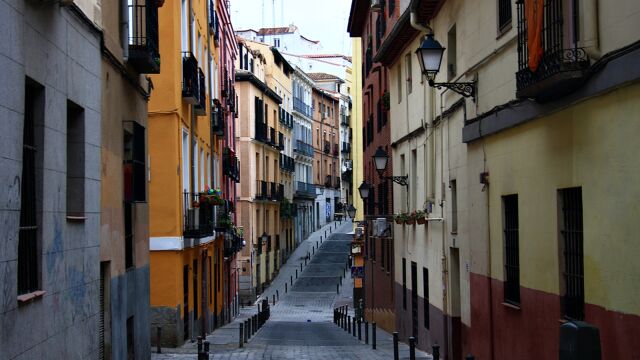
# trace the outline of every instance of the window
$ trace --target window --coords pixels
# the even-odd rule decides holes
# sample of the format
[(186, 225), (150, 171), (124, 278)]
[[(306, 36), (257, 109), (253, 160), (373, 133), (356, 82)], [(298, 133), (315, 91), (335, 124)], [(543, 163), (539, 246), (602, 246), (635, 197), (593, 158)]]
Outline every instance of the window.
[[(124, 193), (124, 200), (128, 202), (146, 202), (146, 163), (145, 128), (134, 121), (126, 121), (123, 125), (123, 159)], [(187, 151), (187, 165), (188, 163), (188, 148)], [(186, 173), (188, 184), (188, 170)], [(188, 134), (182, 136), (188, 138)]]
[(18, 246), (18, 285), (17, 289), (19, 295), (33, 292), (39, 290), (40, 284), (40, 259), (38, 255), (38, 213), (37, 208), (41, 201), (37, 199), (36, 184), (42, 181), (36, 177), (41, 177), (42, 173), (36, 170), (36, 155), (38, 150), (43, 150), (42, 137), (36, 135), (36, 122), (41, 127), (44, 116), (44, 87), (26, 78), (24, 118), (22, 167), (20, 220)]
[(403, 258), (402, 261), (402, 298), (403, 310), (407, 309), (406, 293), (407, 289), (406, 284), (406, 258)]
[(280, 39), (278, 38), (274, 38), (274, 46), (276, 47), (280, 47)]
[(561, 252), (564, 256), (563, 261), (564, 265), (563, 278), (564, 295), (563, 298), (563, 315), (567, 318), (577, 320), (584, 320), (584, 266), (583, 243), (583, 219), (582, 196), (581, 187), (560, 190), (559, 197), (562, 214), (562, 220), (560, 232), (562, 237), (561, 248)]
[(498, 33), (502, 33), (509, 29), (511, 24), (512, 17), (511, 6), (511, 0), (498, 0)]
[(67, 165), (66, 184), (67, 216), (80, 217), (84, 216), (84, 212), (85, 184), (84, 185), (85, 173), (84, 118), (84, 109), (70, 101), (67, 101), (67, 147), (66, 151)]
[(193, 164), (193, 180), (194, 186), (193, 191), (194, 193), (198, 192), (199, 188), (198, 184), (199, 176), (198, 154), (199, 154), (198, 148), (198, 144), (196, 139), (193, 139), (193, 148), (192, 152)]
[(398, 99), (398, 103), (401, 103), (402, 101), (402, 67), (400, 63), (399, 62), (397, 69), (397, 83)]
[(448, 80), (452, 80), (457, 74), (457, 66), (456, 68), (457, 60), (457, 52), (456, 50), (457, 44), (456, 27), (454, 24), (449, 31), (447, 37), (447, 44), (448, 42), (447, 51), (447, 70)]
[(388, 0), (388, 16), (391, 17), (393, 16), (395, 9), (395, 0)]
[(202, 148), (200, 150), (200, 181), (199, 188), (201, 191), (204, 190), (205, 186), (205, 182), (206, 172), (205, 168), (206, 166), (204, 152)]
[(423, 306), (423, 310), (424, 314), (423, 315), (424, 327), (429, 329), (430, 325), (429, 306), (429, 278), (428, 269), (423, 267), (423, 295), (424, 299)]
[(189, 46), (188, 33), (189, 35), (188, 26), (188, 10), (189, 8), (187, 4), (187, 0), (182, 0), (181, 13), (181, 44), (183, 52), (189, 51)]
[(133, 218), (133, 203), (129, 202), (124, 202), (123, 207), (124, 225), (125, 267), (127, 269), (134, 267), (134, 241)]
[(452, 218), (451, 225), (451, 233), (453, 234), (457, 234), (458, 227), (457, 206), (457, 185), (456, 180), (452, 180), (450, 184), (451, 192), (451, 220)]
[(412, 93), (412, 53), (408, 53), (410, 54), (405, 55), (405, 69), (406, 73), (407, 89), (407, 95)]
[(183, 128), (182, 137), (182, 164), (181, 168), (182, 172), (182, 187), (184, 192), (190, 192), (189, 169), (188, 169), (190, 161), (189, 160), (189, 134), (187, 130)]
[(110, 262), (100, 262), (100, 277), (99, 300), (100, 307), (99, 324), (99, 359), (107, 359), (111, 358), (111, 351), (110, 347), (111, 341), (111, 326), (110, 291)]
[(126, 321), (127, 353), (127, 360), (136, 360), (135, 352), (134, 329), (135, 329), (134, 322), (134, 316), (129, 316)]
[(520, 304), (519, 263), (519, 243), (518, 194), (502, 196), (503, 210), (503, 227), (505, 250), (505, 282), (504, 284), (505, 302), (513, 304)]
[(418, 290), (417, 267), (417, 263), (412, 261), (411, 264), (411, 274), (412, 290), (411, 295), (412, 299), (412, 333), (415, 338), (419, 337), (418, 336)]

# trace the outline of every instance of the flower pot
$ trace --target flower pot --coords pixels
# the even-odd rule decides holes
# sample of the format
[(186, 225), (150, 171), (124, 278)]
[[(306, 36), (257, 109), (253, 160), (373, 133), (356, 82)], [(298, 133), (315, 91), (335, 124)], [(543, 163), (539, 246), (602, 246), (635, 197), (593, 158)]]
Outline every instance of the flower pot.
[(405, 222), (405, 224), (410, 225), (414, 225), (415, 220), (413, 219), (407, 219)]
[(402, 225), (404, 221), (401, 219), (395, 219), (395, 223), (401, 225)]
[(425, 217), (421, 217), (416, 220), (419, 225), (423, 225), (427, 222)]

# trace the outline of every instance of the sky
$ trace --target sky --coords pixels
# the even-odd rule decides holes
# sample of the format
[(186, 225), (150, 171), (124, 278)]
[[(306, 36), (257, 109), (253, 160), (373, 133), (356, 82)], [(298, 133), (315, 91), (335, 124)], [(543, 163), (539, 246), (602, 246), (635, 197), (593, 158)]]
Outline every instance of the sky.
[(307, 0), (231, 0), (231, 13), (234, 29), (238, 30), (251, 28), (256, 30), (262, 27), (274, 27), (287, 26), (292, 23), (298, 27), (302, 35), (313, 40), (318, 40), (322, 43), (324, 53), (338, 53), (351, 56), (351, 42), (347, 30), (351, 0), (323, 0), (319, 1)]

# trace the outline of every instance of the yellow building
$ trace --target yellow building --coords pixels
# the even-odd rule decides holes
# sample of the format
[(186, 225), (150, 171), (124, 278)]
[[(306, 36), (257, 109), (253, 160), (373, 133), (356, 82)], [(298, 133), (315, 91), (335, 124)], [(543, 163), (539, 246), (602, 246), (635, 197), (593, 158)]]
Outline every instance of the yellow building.
[(252, 302), (264, 289), (275, 276), (283, 262), (294, 249), (293, 217), (295, 212), (293, 205), (293, 176), (295, 165), (292, 155), (292, 139), (293, 118), (291, 114), (292, 101), (291, 88), (291, 77), (293, 69), (277, 49), (266, 44), (240, 39), (236, 77), (240, 114), (236, 121), (238, 152), (242, 166), (243, 180), (239, 188), (238, 217), (240, 226), (244, 228), (247, 245), (239, 257), (239, 265), (242, 269), (240, 276), (240, 293), (243, 301)]
[(361, 38), (352, 38), (352, 63), (355, 64), (350, 72), (351, 78), (348, 82), (352, 84), (350, 88), (350, 95), (352, 100), (351, 119), (351, 126), (353, 137), (351, 144), (351, 154), (353, 174), (350, 192), (352, 193), (353, 205), (356, 209), (356, 215), (354, 221), (354, 227), (358, 225), (355, 222), (364, 221), (364, 203), (362, 199), (359, 195), (358, 188), (364, 179), (363, 149), (362, 142), (363, 115), (362, 108), (363, 104), (362, 93), (363, 89), (360, 85), (362, 82), (362, 67), (358, 64), (362, 64), (362, 42)]
[(167, 2), (159, 12), (162, 66), (162, 73), (152, 77), (155, 90), (149, 104), (149, 201), (151, 289), (151, 328), (162, 327), (162, 345), (177, 346), (184, 341), (206, 333), (228, 321), (236, 309), (232, 272), (235, 267), (233, 255), (241, 246), (241, 237), (233, 229), (234, 216), (235, 184), (239, 179), (239, 166), (233, 152), (233, 126), (227, 122), (235, 111), (235, 97), (233, 89), (233, 50), (236, 46), (232, 31), (219, 25), (229, 22), (227, 10), (220, 2), (212, 2), (183, 0)]

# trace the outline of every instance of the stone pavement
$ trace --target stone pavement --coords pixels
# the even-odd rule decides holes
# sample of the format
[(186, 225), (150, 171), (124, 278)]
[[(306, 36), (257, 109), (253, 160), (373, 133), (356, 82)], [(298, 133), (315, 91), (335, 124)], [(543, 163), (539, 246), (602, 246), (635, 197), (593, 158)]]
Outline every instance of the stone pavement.
[[(240, 323), (257, 312), (257, 306), (243, 308), (235, 321), (215, 331), (206, 338), (211, 343), (210, 359), (365, 359), (369, 360), (386, 359), (393, 359), (392, 336), (378, 328), (376, 350), (332, 323), (334, 307), (346, 304), (350, 305), (350, 313), (353, 317), (352, 300), (353, 281), (346, 269), (351, 237), (345, 234), (353, 229), (350, 221), (341, 223), (332, 223), (316, 232), (302, 242), (282, 268), (260, 299), (269, 298), (271, 316), (265, 325), (242, 348), (238, 348), (239, 330)], [(191, 343), (177, 349), (164, 349), (162, 354), (152, 354), (153, 360), (176, 359), (197, 359), (196, 345)], [(408, 346), (401, 344), (400, 351), (400, 359), (409, 359)], [(429, 355), (416, 350), (417, 359), (431, 359)], [(279, 298), (274, 306), (271, 301), (276, 293)], [(336, 294), (336, 285), (340, 284), (341, 279), (340, 293)], [(307, 254), (311, 255), (305, 266)], [(299, 275), (296, 280), (296, 269)]]

